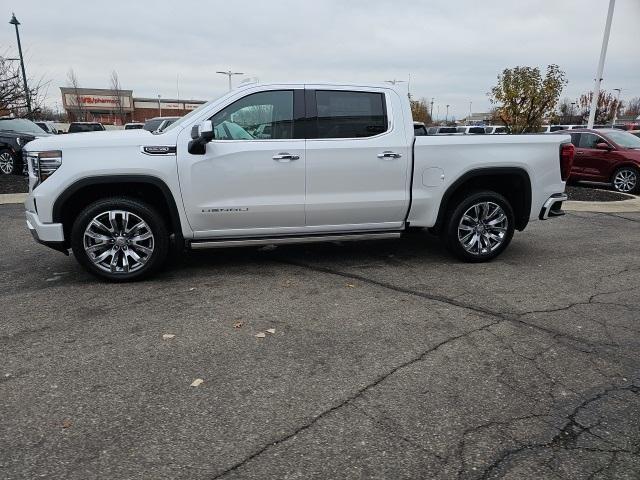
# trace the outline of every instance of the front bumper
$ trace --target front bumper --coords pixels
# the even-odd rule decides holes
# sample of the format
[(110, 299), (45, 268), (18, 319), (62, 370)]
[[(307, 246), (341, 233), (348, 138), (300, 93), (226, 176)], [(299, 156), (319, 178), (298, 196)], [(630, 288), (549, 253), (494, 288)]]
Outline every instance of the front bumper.
[(568, 197), (566, 193), (558, 193), (553, 195), (544, 203), (539, 215), (539, 219), (543, 220), (564, 215), (565, 213), (562, 209), (562, 203), (568, 200)]
[(64, 236), (63, 225), (59, 223), (53, 223), (45, 224), (40, 221), (37, 214), (30, 211), (25, 211), (27, 226), (34, 239), (39, 243), (40, 243), (63, 253), (68, 254), (68, 248)]

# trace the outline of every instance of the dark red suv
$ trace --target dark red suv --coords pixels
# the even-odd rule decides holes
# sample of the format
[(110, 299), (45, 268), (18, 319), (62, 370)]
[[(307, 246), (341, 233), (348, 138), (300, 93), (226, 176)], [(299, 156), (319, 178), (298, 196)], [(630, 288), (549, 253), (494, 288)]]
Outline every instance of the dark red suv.
[(560, 134), (570, 134), (572, 143), (576, 149), (572, 168), (568, 181), (583, 181), (606, 182), (611, 183), (616, 190), (625, 193), (636, 193), (640, 191), (640, 138), (625, 131), (614, 129), (599, 129), (595, 130), (582, 129), (554, 132)]

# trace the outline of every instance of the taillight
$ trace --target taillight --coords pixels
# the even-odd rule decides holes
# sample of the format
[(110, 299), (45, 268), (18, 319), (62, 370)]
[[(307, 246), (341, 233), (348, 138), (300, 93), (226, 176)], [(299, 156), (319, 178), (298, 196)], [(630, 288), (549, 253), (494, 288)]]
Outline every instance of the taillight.
[(560, 148), (560, 165), (561, 177), (562, 181), (566, 181), (570, 174), (573, 161), (574, 157), (575, 149), (574, 145), (570, 143), (563, 143)]

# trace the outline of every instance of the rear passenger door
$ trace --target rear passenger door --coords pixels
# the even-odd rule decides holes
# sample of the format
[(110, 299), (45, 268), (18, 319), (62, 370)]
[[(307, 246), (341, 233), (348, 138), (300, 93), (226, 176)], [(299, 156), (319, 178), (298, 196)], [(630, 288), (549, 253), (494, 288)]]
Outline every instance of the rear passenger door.
[(307, 129), (306, 158), (306, 196), (305, 211), (307, 227), (316, 227), (320, 230), (330, 231), (398, 229), (402, 224), (408, 207), (408, 179), (410, 172), (411, 153), (408, 139), (413, 137), (413, 132), (406, 132), (403, 105), (397, 93), (389, 89), (341, 89), (319, 86), (306, 86)]

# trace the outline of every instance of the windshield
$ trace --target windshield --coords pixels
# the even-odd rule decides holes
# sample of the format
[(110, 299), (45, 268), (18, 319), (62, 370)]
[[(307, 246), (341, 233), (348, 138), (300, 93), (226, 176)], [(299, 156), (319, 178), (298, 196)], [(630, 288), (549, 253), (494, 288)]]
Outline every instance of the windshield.
[(640, 138), (637, 137), (625, 131), (611, 131), (606, 134), (613, 142), (624, 148), (640, 149)]
[(170, 125), (168, 127), (164, 128), (162, 132), (153, 132), (156, 133), (164, 133), (175, 128), (180, 125), (187, 121), (198, 114), (202, 109), (211, 104), (211, 102), (208, 102), (201, 105), (186, 115), (175, 121)]
[(0, 119), (0, 130), (11, 131), (22, 133), (27, 133), (35, 135), (39, 135), (46, 134), (44, 130), (31, 121), (26, 119), (12, 118), (7, 119)]

